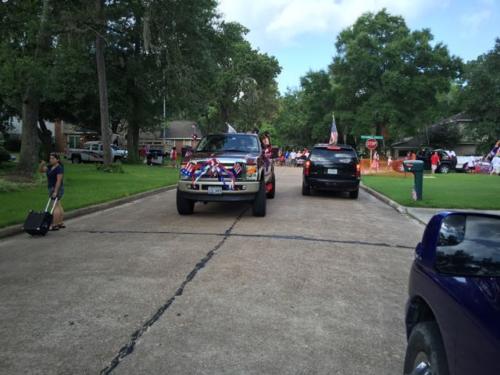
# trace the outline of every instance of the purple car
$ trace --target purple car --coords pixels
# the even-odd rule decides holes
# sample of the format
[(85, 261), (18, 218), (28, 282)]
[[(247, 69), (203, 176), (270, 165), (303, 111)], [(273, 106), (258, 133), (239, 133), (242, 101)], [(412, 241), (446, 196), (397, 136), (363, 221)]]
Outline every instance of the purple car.
[(422, 242), (417, 245), (416, 256), (411, 270), (409, 284), (409, 298), (406, 311), (406, 326), (408, 342), (403, 374), (420, 375), (493, 375), (500, 374), (500, 216), (473, 213), (443, 212), (433, 217), (428, 224), (423, 236)]

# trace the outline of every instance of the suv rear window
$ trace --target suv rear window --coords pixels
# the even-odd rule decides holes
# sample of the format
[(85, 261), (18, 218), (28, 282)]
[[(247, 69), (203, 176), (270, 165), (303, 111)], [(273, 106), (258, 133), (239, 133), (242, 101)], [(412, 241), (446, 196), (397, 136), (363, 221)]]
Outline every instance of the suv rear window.
[(314, 148), (311, 153), (310, 160), (314, 162), (328, 162), (343, 163), (347, 164), (357, 162), (357, 155), (355, 151), (349, 150), (330, 150), (326, 148)]

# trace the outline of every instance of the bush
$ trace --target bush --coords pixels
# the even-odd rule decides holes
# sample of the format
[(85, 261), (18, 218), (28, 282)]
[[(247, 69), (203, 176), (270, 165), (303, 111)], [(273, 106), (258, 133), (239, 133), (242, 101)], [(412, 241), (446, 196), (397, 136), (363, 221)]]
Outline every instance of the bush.
[(4, 147), (0, 147), (0, 165), (3, 162), (10, 161), (10, 153), (3, 148)]
[(114, 163), (109, 166), (104, 166), (106, 165), (102, 164), (98, 163), (100, 164), (96, 164), (96, 169), (99, 171), (110, 173), (124, 173), (123, 166), (122, 168), (122, 163)]
[(21, 140), (17, 138), (10, 138), (5, 140), (4, 145), (5, 149), (11, 152), (20, 152), (21, 146)]

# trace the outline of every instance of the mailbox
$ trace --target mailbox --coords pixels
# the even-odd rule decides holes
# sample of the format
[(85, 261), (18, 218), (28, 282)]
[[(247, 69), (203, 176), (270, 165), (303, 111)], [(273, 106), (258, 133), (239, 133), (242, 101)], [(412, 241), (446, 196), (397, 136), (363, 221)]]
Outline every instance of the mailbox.
[(403, 162), (405, 172), (409, 172), (413, 173), (414, 177), (414, 183), (413, 196), (415, 200), (422, 200), (423, 194), (423, 180), (424, 166), (424, 162), (420, 160), (407, 160)]

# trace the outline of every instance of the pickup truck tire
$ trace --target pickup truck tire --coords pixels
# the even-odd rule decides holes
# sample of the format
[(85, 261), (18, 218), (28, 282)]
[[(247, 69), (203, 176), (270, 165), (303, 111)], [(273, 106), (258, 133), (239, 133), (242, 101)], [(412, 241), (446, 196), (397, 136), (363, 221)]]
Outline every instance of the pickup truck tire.
[(72, 155), (71, 160), (72, 163), (75, 164), (80, 164), (81, 162), (82, 161), (80, 156), (78, 155)]
[(424, 369), (427, 369), (432, 375), (449, 375), (449, 371), (444, 347), (438, 325), (433, 321), (425, 321), (417, 324), (413, 329), (409, 338), (405, 357), (404, 368), (404, 375), (420, 373), (419, 370), (423, 370), (422, 374), (427, 373)]
[(260, 183), (259, 191), (258, 192), (252, 206), (252, 210), (253, 216), (260, 217), (264, 217), (266, 214), (266, 190), (265, 186), (264, 177), (262, 176)]
[(439, 168), (439, 173), (445, 174), (449, 173), (450, 169), (451, 168), (447, 165), (441, 165)]
[(115, 162), (121, 162), (122, 160), (122, 158), (118, 156), (119, 157), (114, 157), (113, 162), (117, 163)]
[(272, 186), (272, 190), (267, 193), (267, 198), (270, 199), (274, 199), (275, 195), (276, 185), (276, 181), (274, 173), (271, 179)]
[(176, 200), (178, 213), (181, 215), (189, 215), (193, 214), (194, 208), (194, 204), (195, 202), (191, 200), (185, 198), (182, 193), (178, 190), (177, 189)]

